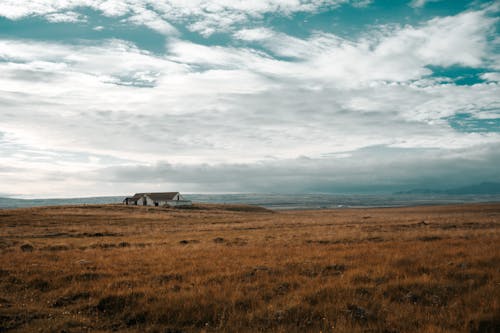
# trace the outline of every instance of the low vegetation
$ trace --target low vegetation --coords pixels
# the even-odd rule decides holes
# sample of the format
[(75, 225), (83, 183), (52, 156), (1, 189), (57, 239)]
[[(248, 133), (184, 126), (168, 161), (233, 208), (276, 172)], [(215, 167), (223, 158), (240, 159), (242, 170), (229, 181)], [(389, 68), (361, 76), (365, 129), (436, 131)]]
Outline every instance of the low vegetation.
[(0, 211), (0, 331), (27, 332), (99, 332), (112, 331), (135, 332), (463, 332), (500, 332), (500, 204), (378, 209), (352, 209), (274, 212), (249, 206), (215, 205), (197, 205), (190, 209), (173, 209), (111, 205), (48, 207)]

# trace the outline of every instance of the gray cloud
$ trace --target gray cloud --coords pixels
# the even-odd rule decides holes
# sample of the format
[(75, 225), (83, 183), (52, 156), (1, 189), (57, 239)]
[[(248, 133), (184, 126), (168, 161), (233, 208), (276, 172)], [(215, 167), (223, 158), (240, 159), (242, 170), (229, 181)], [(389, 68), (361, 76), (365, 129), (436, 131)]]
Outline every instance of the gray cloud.
[(355, 151), (333, 157), (317, 159), (304, 157), (287, 160), (269, 160), (251, 164), (195, 165), (178, 165), (163, 163), (122, 167), (114, 167), (97, 170), (86, 176), (95, 181), (107, 181), (115, 183), (126, 183), (133, 188), (135, 183), (144, 186), (170, 185), (188, 191), (215, 192), (219, 191), (270, 192), (294, 193), (299, 192), (332, 192), (330, 193), (392, 191), (403, 190), (416, 187), (445, 188), (470, 184), (486, 180), (500, 181), (500, 176), (495, 166), (500, 162), (500, 154), (494, 145), (485, 145), (475, 149), (474, 153), (464, 150), (451, 151), (446, 153), (435, 149), (407, 149), (376, 146)]

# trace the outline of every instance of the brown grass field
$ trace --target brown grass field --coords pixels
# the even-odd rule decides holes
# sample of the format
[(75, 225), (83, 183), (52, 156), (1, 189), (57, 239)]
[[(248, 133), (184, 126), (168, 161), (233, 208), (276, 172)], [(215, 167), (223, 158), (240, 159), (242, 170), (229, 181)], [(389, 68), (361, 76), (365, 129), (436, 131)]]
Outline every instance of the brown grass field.
[(260, 332), (500, 332), (500, 204), (485, 204), (374, 209), (350, 209), (271, 212), (256, 206), (199, 205), (192, 209), (174, 209), (112, 205), (48, 207), (22, 209), (0, 210), (0, 332)]

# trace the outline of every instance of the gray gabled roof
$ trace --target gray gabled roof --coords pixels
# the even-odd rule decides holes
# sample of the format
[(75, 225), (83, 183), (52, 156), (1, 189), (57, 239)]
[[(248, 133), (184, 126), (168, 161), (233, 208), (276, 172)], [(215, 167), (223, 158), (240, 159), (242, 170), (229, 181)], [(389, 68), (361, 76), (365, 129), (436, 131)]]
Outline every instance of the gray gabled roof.
[(169, 200), (173, 200), (176, 195), (180, 193), (178, 192), (158, 192), (156, 193), (145, 193), (145, 195), (149, 196), (152, 200), (156, 201)]
[(134, 200), (138, 200), (139, 199), (145, 194), (147, 193), (135, 193), (137, 194), (133, 194), (135, 195), (130, 198), (130, 199)]
[(160, 201), (173, 200), (176, 195), (180, 193), (178, 192), (158, 192), (154, 193), (138, 193), (134, 194), (134, 196), (127, 198), (131, 201), (136, 201), (146, 195), (150, 197), (152, 200), (156, 201)]

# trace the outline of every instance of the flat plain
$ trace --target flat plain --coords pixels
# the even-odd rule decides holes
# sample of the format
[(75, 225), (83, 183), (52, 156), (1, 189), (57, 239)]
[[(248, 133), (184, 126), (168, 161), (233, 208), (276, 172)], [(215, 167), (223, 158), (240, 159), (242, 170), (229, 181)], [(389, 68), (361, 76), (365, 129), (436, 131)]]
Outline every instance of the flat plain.
[(486, 204), (389, 208), (290, 211), (272, 211), (250, 206), (196, 204), (192, 209), (175, 209), (114, 205), (65, 206), (0, 210), (0, 332), (232, 332), (499, 332), (500, 325), (500, 204)]

